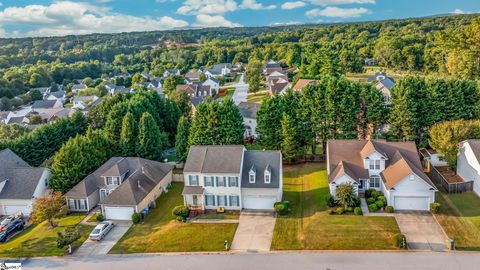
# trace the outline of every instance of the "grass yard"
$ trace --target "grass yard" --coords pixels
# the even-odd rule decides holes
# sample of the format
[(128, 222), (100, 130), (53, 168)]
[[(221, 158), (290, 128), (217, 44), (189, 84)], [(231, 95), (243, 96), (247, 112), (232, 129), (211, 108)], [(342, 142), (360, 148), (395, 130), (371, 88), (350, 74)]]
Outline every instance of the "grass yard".
[(57, 248), (56, 244), (57, 232), (64, 232), (66, 227), (74, 226), (78, 226), (81, 236), (82, 237), (73, 244), (74, 248), (79, 247), (87, 238), (94, 226), (84, 225), (79, 223), (86, 215), (70, 215), (59, 220), (58, 226), (52, 229), (48, 229), (49, 225), (45, 222), (35, 225), (28, 226), (28, 228), (5, 243), (0, 244), (0, 257), (28, 257), (51, 256), (60, 256), (64, 255), (65, 248), (61, 249)]
[(183, 183), (172, 183), (172, 187), (167, 194), (163, 194), (157, 201), (157, 208), (151, 211), (149, 215), (142, 224), (133, 225), (121, 239), (112, 249), (110, 253), (116, 254), (131, 253), (172, 252), (214, 251), (219, 251), (224, 250), (224, 240), (228, 240), (231, 244), (238, 224), (217, 224), (185, 223), (177, 222), (171, 214), (172, 210), (175, 206), (183, 204), (183, 199), (181, 194), (183, 187)]
[(265, 96), (269, 95), (269, 91), (268, 90), (264, 90), (262, 91), (258, 91), (258, 92), (254, 94), (255, 93), (248, 93), (247, 96), (247, 102), (254, 103), (256, 103), (261, 104)]
[(196, 217), (199, 219), (223, 219), (238, 220), (240, 215), (238, 214), (240, 213), (205, 213), (207, 214), (203, 214)]
[(284, 167), (284, 199), (290, 202), (292, 210), (290, 214), (284, 217), (278, 217), (275, 226), (272, 244), (273, 250), (363, 250), (375, 250), (396, 249), (393, 239), (395, 235), (399, 233), (398, 225), (393, 217), (369, 217), (349, 215), (328, 215), (325, 198), (329, 192), (325, 164), (321, 163), (308, 163), (306, 164)]
[(450, 238), (455, 240), (455, 245), (458, 250), (480, 250), (480, 198), (472, 192), (466, 192), (468, 193), (456, 194), (449, 194), (437, 193), (436, 200), (441, 204), (440, 213), (435, 215), (436, 217), (442, 227)]

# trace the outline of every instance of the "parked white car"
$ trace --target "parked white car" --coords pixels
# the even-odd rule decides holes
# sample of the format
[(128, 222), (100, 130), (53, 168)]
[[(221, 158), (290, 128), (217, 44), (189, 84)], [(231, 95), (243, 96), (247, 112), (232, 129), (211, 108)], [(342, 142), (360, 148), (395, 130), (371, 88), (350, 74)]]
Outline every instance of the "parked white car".
[(97, 225), (91, 233), (90, 233), (89, 237), (92, 241), (93, 240), (99, 241), (102, 240), (109, 231), (114, 227), (114, 223), (111, 221), (104, 221)]

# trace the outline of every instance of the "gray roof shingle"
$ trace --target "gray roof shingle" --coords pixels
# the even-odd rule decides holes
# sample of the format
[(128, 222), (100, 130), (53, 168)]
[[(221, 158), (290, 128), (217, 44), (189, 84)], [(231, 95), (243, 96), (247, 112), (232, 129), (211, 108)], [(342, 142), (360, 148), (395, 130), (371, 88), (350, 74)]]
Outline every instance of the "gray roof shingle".
[[(242, 188), (278, 188), (280, 184), (281, 172), (280, 174), (282, 158), (280, 151), (245, 151), (243, 163), (242, 180), (241, 184)], [(256, 173), (255, 179), (255, 183), (249, 183), (249, 172), (253, 166)], [(271, 183), (265, 183), (265, 170), (269, 170), (271, 174)]]
[(189, 173), (223, 173), (240, 174), (242, 160), (244, 147), (241, 145), (211, 145), (207, 146), (191, 146), (189, 152), (187, 160), (184, 167), (184, 172)]

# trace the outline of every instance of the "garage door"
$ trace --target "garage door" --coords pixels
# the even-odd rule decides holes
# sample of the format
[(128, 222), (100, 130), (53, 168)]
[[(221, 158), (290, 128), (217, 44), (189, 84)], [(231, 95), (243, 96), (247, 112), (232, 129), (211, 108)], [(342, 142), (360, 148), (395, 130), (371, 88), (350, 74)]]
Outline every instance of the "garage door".
[(105, 218), (111, 220), (131, 220), (131, 217), (134, 212), (134, 208), (132, 207), (106, 207), (104, 208), (105, 214)]
[(29, 207), (25, 205), (5, 205), (4, 207), (4, 211), (5, 215), (12, 215), (17, 213), (18, 212), (23, 212), (21, 213), (25, 216), (29, 216), (31, 211)]
[(276, 197), (274, 196), (245, 196), (245, 201), (244, 199), (243, 207), (244, 209), (265, 210), (272, 210), (275, 202), (276, 202)]
[(396, 196), (394, 200), (394, 208), (397, 210), (423, 210), (427, 211), (429, 208), (429, 198), (427, 197), (410, 197)]

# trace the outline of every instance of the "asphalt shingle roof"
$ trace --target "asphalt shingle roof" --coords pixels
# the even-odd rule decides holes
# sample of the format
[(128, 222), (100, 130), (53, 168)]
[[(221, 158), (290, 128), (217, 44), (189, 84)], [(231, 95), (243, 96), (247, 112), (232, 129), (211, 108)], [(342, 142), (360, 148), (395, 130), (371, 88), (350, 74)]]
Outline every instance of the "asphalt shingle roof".
[[(244, 155), (242, 177), (242, 181), (241, 188), (279, 188), (280, 183), (281, 172), (280, 174), (282, 158), (280, 151), (245, 151)], [(256, 174), (255, 179), (255, 183), (249, 183), (249, 171), (254, 166)], [(265, 183), (265, 172), (266, 168), (271, 174), (271, 183)]]

